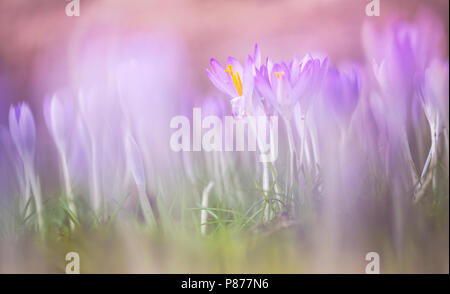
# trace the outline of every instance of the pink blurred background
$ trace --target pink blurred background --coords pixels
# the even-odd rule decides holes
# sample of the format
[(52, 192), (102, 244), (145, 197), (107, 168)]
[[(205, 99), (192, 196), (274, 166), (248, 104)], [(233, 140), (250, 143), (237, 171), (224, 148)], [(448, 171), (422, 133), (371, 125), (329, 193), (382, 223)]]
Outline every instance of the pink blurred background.
[[(226, 1), (192, 0), (188, 1), (110, 0), (81, 0), (81, 17), (67, 17), (64, 9), (68, 2), (63, 0), (1, 0), (0, 7), (0, 123), (6, 123), (8, 104), (22, 100), (30, 101), (36, 108), (46, 94), (66, 85), (68, 80), (73, 80), (74, 69), (79, 61), (79, 55), (74, 54), (87, 37), (109, 48), (124, 37), (136, 32), (156, 34), (175, 40), (182, 48), (187, 62), (182, 66), (164, 70), (181, 71), (198, 96), (206, 96), (213, 89), (205, 74), (211, 56), (223, 61), (228, 56), (234, 56), (241, 60), (251, 51), (255, 43), (259, 43), (264, 57), (270, 55), (274, 59), (289, 58), (295, 55), (301, 56), (311, 51), (327, 54), (335, 64), (344, 59), (357, 62), (363, 59), (360, 37), (363, 21), (373, 21), (381, 24), (392, 18), (412, 19), (425, 11), (438, 19), (444, 27), (448, 36), (449, 0), (381, 0), (381, 17), (367, 17), (364, 10), (368, 0), (238, 0)], [(45, 74), (45, 83), (41, 82)]]

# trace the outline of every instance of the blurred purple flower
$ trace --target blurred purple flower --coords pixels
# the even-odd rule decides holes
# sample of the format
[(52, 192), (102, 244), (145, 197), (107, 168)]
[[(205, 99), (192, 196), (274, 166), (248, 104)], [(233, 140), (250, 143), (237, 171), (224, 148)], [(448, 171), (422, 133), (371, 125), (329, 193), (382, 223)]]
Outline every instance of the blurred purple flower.
[(33, 160), (35, 152), (36, 130), (34, 119), (31, 111), (27, 103), (22, 102), (15, 106), (11, 106), (9, 112), (9, 127), (12, 139), (17, 149), (22, 160), (27, 163), (31, 163)]
[[(34, 169), (34, 161), (36, 138), (36, 129), (34, 119), (31, 111), (29, 107), (26, 103), (22, 102), (15, 106), (11, 106), (9, 112), (9, 127), (12, 138), (21, 159), (23, 165), (25, 178), (25, 185), (30, 185), (35, 202), (38, 226), (41, 231), (43, 225), (43, 221), (41, 213), (42, 209), (41, 193), (39, 181)], [(28, 188), (26, 186), (26, 201), (27, 201), (30, 197)]]
[(341, 71), (334, 67), (329, 67), (324, 83), (322, 95), (322, 107), (326, 108), (328, 113), (334, 113), (339, 123), (342, 122), (347, 126), (356, 107), (359, 99), (361, 90), (360, 79), (355, 69), (353, 69), (349, 72)]
[(65, 152), (68, 145), (68, 141), (72, 132), (72, 110), (70, 107), (68, 100), (61, 101), (61, 99), (58, 95), (54, 95), (49, 99), (45, 99), (43, 109), (45, 121), (49, 131), (57, 146), (60, 151)]
[[(426, 15), (421, 15), (419, 21), (414, 23), (398, 22), (392, 22), (381, 32), (377, 31), (373, 25), (365, 24), (362, 31), (363, 43), (368, 61), (372, 66), (375, 83), (370, 101), (372, 113), (377, 123), (379, 130), (385, 132), (384, 136), (389, 139), (386, 153), (393, 165), (397, 167), (401, 165), (410, 166), (411, 182), (416, 185), (418, 179), (415, 165), (419, 156), (411, 151), (410, 144), (414, 142), (414, 137), (407, 134), (408, 130), (420, 128), (423, 114), (420, 99), (416, 96), (418, 75), (427, 68), (434, 59), (440, 59), (442, 55), (442, 42), (443, 32), (441, 24)], [(425, 110), (431, 128), (435, 128), (436, 121), (434, 117), (430, 123), (430, 108)], [(427, 163), (431, 157), (432, 150), (428, 155)], [(421, 137), (416, 132), (416, 136)]]
[(207, 116), (211, 115), (216, 116), (220, 118), (223, 118), (226, 114), (227, 107), (222, 100), (214, 96), (210, 97), (208, 97), (203, 101), (201, 109), (202, 109), (202, 115)]
[(363, 42), (367, 58), (373, 69), (374, 76), (379, 88), (381, 102), (390, 106), (386, 108), (386, 117), (390, 122), (390, 127), (401, 126), (408, 124), (412, 118), (412, 122), (417, 121), (420, 114), (420, 107), (416, 107), (418, 101), (414, 99), (415, 84), (415, 77), (417, 73), (424, 70), (434, 58), (439, 58), (441, 54), (442, 42), (442, 29), (440, 25), (430, 17), (426, 15), (422, 15), (417, 23), (395, 22), (391, 23), (384, 31), (378, 32), (373, 25), (368, 23), (364, 25), (362, 32)]

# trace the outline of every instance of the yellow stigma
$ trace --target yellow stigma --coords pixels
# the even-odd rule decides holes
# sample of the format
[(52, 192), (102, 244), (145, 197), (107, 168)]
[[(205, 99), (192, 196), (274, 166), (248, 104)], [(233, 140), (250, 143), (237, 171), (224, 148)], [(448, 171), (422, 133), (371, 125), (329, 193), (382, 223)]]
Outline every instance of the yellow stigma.
[(236, 89), (239, 96), (242, 96), (243, 94), (242, 83), (238, 72), (234, 73), (233, 72), (233, 68), (231, 64), (226, 67), (225, 72), (229, 73), (231, 76)]
[(284, 72), (275, 72), (275, 74), (278, 80), (280, 80), (284, 74)]

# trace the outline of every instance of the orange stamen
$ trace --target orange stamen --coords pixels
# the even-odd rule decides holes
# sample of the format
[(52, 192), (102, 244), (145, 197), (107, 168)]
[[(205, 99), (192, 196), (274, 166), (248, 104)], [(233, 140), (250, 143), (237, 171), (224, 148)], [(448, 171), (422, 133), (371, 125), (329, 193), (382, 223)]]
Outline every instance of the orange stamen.
[(280, 80), (284, 74), (284, 72), (275, 72), (275, 74), (278, 80)]
[(236, 75), (233, 71), (233, 68), (231, 64), (226, 67), (225, 72), (229, 73), (231, 76), (236, 89), (239, 96), (242, 96), (243, 94), (242, 83), (238, 72), (236, 72)]

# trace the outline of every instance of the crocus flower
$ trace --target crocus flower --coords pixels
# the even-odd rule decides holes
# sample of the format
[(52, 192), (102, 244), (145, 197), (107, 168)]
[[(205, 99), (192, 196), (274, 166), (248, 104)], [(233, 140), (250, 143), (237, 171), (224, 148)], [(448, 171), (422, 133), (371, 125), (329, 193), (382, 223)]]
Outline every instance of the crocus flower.
[[(39, 182), (34, 170), (35, 140), (36, 142), (36, 131), (34, 119), (31, 111), (29, 107), (26, 103), (21, 103), (16, 106), (11, 106), (9, 112), (9, 127), (11, 136), (18, 152), (22, 162), (26, 180), (26, 185), (30, 185), (33, 193), (39, 229), (42, 229), (43, 222), (41, 212), (41, 194)], [(26, 197), (30, 197), (27, 194)]]
[(364, 24), (362, 33), (363, 43), (368, 60), (368, 63), (372, 65), (373, 72), (383, 103), (387, 104), (385, 116), (389, 120), (390, 128), (402, 128), (406, 125), (415, 120), (421, 115), (420, 111), (420, 107), (413, 107), (419, 103), (415, 98), (415, 77), (418, 72), (425, 70), (432, 60), (439, 57), (442, 43), (442, 28), (429, 17), (422, 15), (418, 24), (402, 22), (394, 22), (387, 26), (385, 30), (381, 32), (376, 31), (374, 26), (369, 23)]
[(326, 133), (325, 137), (329, 138), (336, 135), (335, 140), (339, 140), (342, 144), (359, 99), (360, 93), (360, 78), (355, 67), (347, 71), (339, 70), (332, 65), (327, 71), (324, 79), (322, 89), (320, 94), (316, 100), (310, 114), (305, 118), (301, 111), (301, 107), (298, 104), (295, 110), (295, 121), (299, 137), (302, 143), (300, 155), (300, 160), (301, 164), (308, 167), (307, 169), (315, 173), (316, 168), (319, 163), (319, 138), (318, 133), (323, 135)]
[[(244, 67), (233, 57), (228, 58), (226, 68), (214, 59), (210, 61), (211, 67), (211, 71), (207, 68), (206, 72), (212, 83), (220, 90), (232, 98), (231, 105), (233, 116), (246, 119), (247, 115), (258, 116), (262, 115), (265, 116), (269, 114), (270, 108), (266, 97), (259, 97), (255, 100), (255, 76), (261, 65), (261, 56), (258, 45), (256, 43), (253, 56), (248, 55)], [(259, 121), (254, 121), (250, 119), (249, 122), (251, 131), (255, 134), (258, 142), (258, 146), (261, 150), (261, 140), (265, 139), (266, 135), (259, 132), (261, 123), (264, 125), (264, 131), (267, 124), (271, 136), (274, 130), (269, 120)], [(269, 191), (269, 175), (268, 164), (265, 159), (263, 162), (263, 182), (262, 187), (265, 192)]]
[[(68, 207), (75, 217), (77, 216), (76, 209), (73, 200), (72, 186), (70, 178), (67, 154), (68, 140), (70, 139), (71, 129), (71, 112), (68, 105), (67, 99), (63, 105), (58, 96), (54, 95), (51, 99), (44, 102), (44, 115), (47, 126), (56, 145), (60, 158), (65, 190), (68, 201)], [(71, 219), (70, 225), (73, 230), (75, 224)]]
[(255, 70), (259, 68), (261, 56), (258, 45), (256, 44), (253, 56), (248, 56), (243, 67), (236, 58), (230, 57), (227, 60), (225, 68), (215, 59), (213, 57), (210, 61), (211, 70), (207, 69), (206, 72), (212, 83), (220, 90), (232, 98), (231, 102), (233, 115), (238, 117), (242, 117), (248, 114), (253, 93), (254, 87), (254, 76)]
[[(415, 50), (417, 43), (417, 36), (414, 30), (410, 26), (399, 24), (395, 24), (389, 27), (382, 35), (378, 35), (372, 26), (367, 24), (363, 28), (363, 39), (369, 64), (372, 64), (372, 69), (375, 85), (375, 92), (371, 96), (371, 104), (372, 112), (380, 129), (381, 126), (385, 127), (386, 136), (391, 139), (388, 142), (386, 155), (390, 164), (403, 165), (410, 169), (410, 182), (415, 184), (418, 180), (415, 171), (414, 161), (413, 161), (406, 131), (411, 122), (411, 118), (413, 114), (411, 110), (415, 97), (413, 84), (414, 72), (418, 69), (415, 57)], [(396, 153), (404, 154), (399, 158)]]
[(409, 128), (418, 129), (422, 112), (419, 100), (415, 94), (417, 73), (423, 71), (434, 58), (439, 58), (442, 32), (441, 27), (428, 18), (422, 17), (420, 25), (398, 22), (392, 23), (381, 35), (368, 23), (363, 28), (363, 42), (369, 63), (372, 63), (373, 74), (377, 87), (377, 92), (371, 102), (373, 113), (378, 122), (385, 120), (384, 124), (386, 133), (390, 139), (388, 146), (391, 159), (399, 160), (399, 156), (395, 154), (397, 149), (404, 155), (404, 165), (410, 165), (411, 181), (414, 185), (421, 181), (417, 177), (415, 163), (410, 147), (411, 140), (406, 133)]
[(322, 60), (307, 56), (301, 61), (295, 58), (289, 63), (282, 62), (273, 64), (270, 59), (267, 58), (266, 65), (262, 65), (260, 69), (256, 71), (255, 84), (261, 96), (267, 99), (273, 106), (284, 118), (289, 120), (297, 103), (299, 103), (304, 116), (307, 112), (313, 100), (320, 91), (321, 85), (327, 69), (327, 59)]
[[(327, 59), (321, 60), (307, 56), (301, 61), (295, 58), (289, 63), (282, 62), (273, 64), (271, 60), (267, 57), (266, 64), (261, 66), (259, 70), (256, 70), (255, 85), (260, 95), (266, 99), (281, 116), (284, 119), (288, 138), (289, 148), (289, 186), (286, 181), (286, 191), (292, 189), (294, 181), (294, 162), (296, 161), (294, 136), (290, 122), (296, 107), (300, 107), (301, 117), (305, 116), (313, 100), (320, 91), (322, 82), (327, 69)], [(302, 119), (302, 125), (301, 129), (304, 129), (304, 119)], [(302, 147), (304, 144), (304, 138), (302, 138)], [(301, 152), (301, 159), (303, 154), (303, 147)]]
[(355, 69), (351, 69), (349, 72), (341, 71), (334, 67), (330, 67), (327, 72), (323, 87), (323, 91), (321, 96), (322, 108), (325, 108), (328, 113), (334, 115), (338, 123), (342, 123), (347, 127), (358, 102), (360, 94), (360, 79)]

